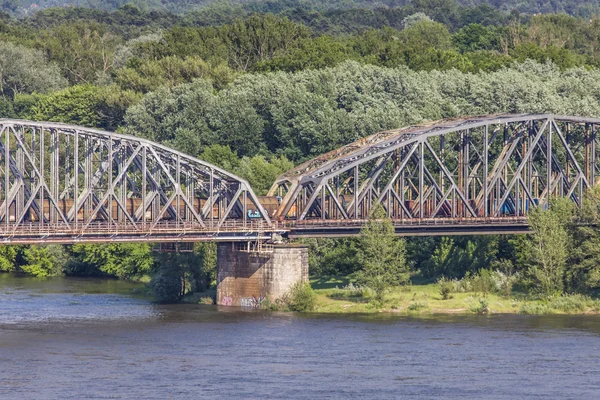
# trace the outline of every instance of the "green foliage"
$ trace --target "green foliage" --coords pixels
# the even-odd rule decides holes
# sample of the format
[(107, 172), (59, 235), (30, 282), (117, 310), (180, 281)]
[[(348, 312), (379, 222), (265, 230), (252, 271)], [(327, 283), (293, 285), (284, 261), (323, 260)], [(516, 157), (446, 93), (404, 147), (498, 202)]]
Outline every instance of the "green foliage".
[(424, 255), (422, 260), (418, 266), (421, 272), (425, 277), (430, 278), (440, 276), (446, 276), (452, 278), (459, 278), (469, 273), (475, 272), (488, 267), (492, 261), (496, 259), (501, 243), (506, 239), (496, 236), (467, 236), (454, 238), (448, 237), (443, 237), (437, 240), (431, 240), (424, 249)]
[(65, 251), (63, 246), (59, 245), (55, 245), (39, 246), (35, 245), (24, 248), (23, 254), (24, 264), (19, 266), (19, 270), (26, 274), (41, 277), (64, 274), (63, 272), (68, 260), (68, 256)]
[[(216, 265), (216, 247), (214, 243), (196, 243), (192, 252), (187, 253), (161, 253), (155, 255), (155, 262), (150, 287), (154, 297), (159, 301), (164, 302), (173, 302), (181, 300), (185, 296), (200, 292), (205, 292), (213, 283), (215, 279)], [(197, 303), (203, 299), (198, 299)], [(207, 300), (202, 300), (206, 303)]]
[(103, 273), (123, 279), (128, 279), (140, 276), (151, 271), (154, 261), (151, 252), (151, 248), (149, 244), (142, 244), (110, 243), (112, 244), (92, 245), (82, 245), (80, 244), (72, 246), (72, 252), (76, 258)]
[(330, 276), (338, 274), (347, 275), (351, 274), (357, 271), (360, 267), (357, 254), (359, 243), (357, 239), (351, 238), (332, 239), (326, 238), (316, 238), (314, 239), (302, 239), (303, 244), (307, 245), (309, 249), (309, 273), (314, 276)]
[(0, 42), (0, 94), (5, 97), (12, 99), (18, 94), (43, 93), (59, 89), (66, 86), (66, 80), (60, 75), (60, 71), (56, 65), (49, 63), (43, 53), (40, 51), (28, 48), (8, 42)]
[(489, 306), (488, 301), (484, 298), (479, 298), (477, 304), (471, 307), (471, 311), (477, 314), (485, 314), (489, 313)]
[(294, 285), (290, 291), (289, 295), (288, 306), (290, 311), (301, 312), (308, 312), (313, 311), (316, 305), (316, 295), (309, 283), (301, 283), (299, 282)]
[(199, 158), (203, 160), (213, 164), (225, 170), (229, 171), (233, 171), (237, 170), (240, 164), (240, 161), (236, 153), (233, 152), (229, 146), (222, 145), (218, 144), (214, 144), (204, 149)]
[(0, 272), (10, 272), (15, 270), (16, 266), (16, 260), (18, 249), (18, 247), (14, 246), (7, 246), (3, 245), (5, 246), (0, 246)]
[(597, 71), (569, 70), (562, 72), (554, 65), (528, 62), (489, 73), (466, 74), (454, 70), (448, 71), (414, 72), (404, 68), (385, 68), (347, 62), (335, 67), (296, 73), (248, 74), (238, 79), (234, 85), (215, 93), (211, 84), (201, 80), (147, 94), (141, 102), (127, 110), (125, 132), (150, 138), (193, 155), (198, 155), (213, 144), (228, 146), (239, 156), (263, 155), (269, 160), (269, 153), (283, 156), (295, 163), (326, 152), (374, 132), (417, 122), (455, 116), (508, 112), (524, 113), (541, 112), (593, 115), (600, 112), (596, 94), (600, 80)]
[(543, 296), (552, 296), (563, 293), (565, 271), (570, 247), (568, 231), (566, 226), (572, 219), (572, 206), (557, 198), (548, 210), (537, 208), (531, 211), (529, 217), (529, 222), (533, 232), (527, 239), (521, 242), (519, 248), (523, 262), (527, 267), (525, 278), (532, 290)]
[(171, 271), (166, 269), (164, 269), (155, 274), (150, 283), (150, 287), (153, 295), (159, 302), (172, 302), (179, 301), (183, 296), (182, 282), (179, 276)]
[(158, 60), (148, 59), (143, 60), (135, 59), (129, 59), (125, 67), (116, 70), (114, 74), (114, 80), (121, 88), (144, 93), (164, 87), (171, 87), (183, 83), (190, 82), (198, 78), (203, 78), (212, 82), (215, 87), (222, 88), (234, 80), (236, 73), (226, 65), (220, 64), (213, 67), (197, 56), (192, 56), (181, 58), (174, 56), (167, 56)]
[(261, 303), (261, 308), (266, 310), (277, 311), (312, 312), (315, 308), (317, 299), (316, 294), (308, 283), (297, 282), (285, 295), (280, 298), (272, 300), (268, 298)]
[(528, 304), (523, 304), (519, 310), (519, 314), (536, 315), (545, 315), (553, 313), (552, 309), (546, 304), (534, 303), (526, 303)]
[(444, 278), (441, 278), (438, 282), (439, 292), (442, 297), (442, 300), (448, 300), (452, 298), (451, 294), (454, 289), (454, 285), (452, 281), (450, 281)]
[(123, 91), (117, 87), (113, 86), (101, 88), (89, 85), (79, 85), (38, 97), (29, 112), (32, 119), (76, 124), (91, 127), (98, 127), (114, 131), (122, 121), (127, 108), (139, 100), (138, 95), (130, 91)]
[(568, 296), (562, 296), (554, 298), (548, 304), (550, 308), (563, 312), (567, 313), (584, 312), (587, 308), (587, 304), (588, 299), (583, 296), (579, 295), (570, 295)]
[(374, 290), (376, 301), (383, 303), (385, 293), (390, 287), (405, 284), (408, 280), (408, 269), (405, 257), (405, 243), (403, 239), (396, 238), (394, 234), (394, 228), (381, 205), (374, 207), (369, 220), (361, 230), (360, 243), (360, 249), (358, 255), (362, 268), (358, 276), (360, 281)]
[(273, 157), (269, 160), (259, 154), (251, 158), (243, 157), (240, 161), (238, 167), (233, 171), (239, 176), (246, 179), (257, 195), (266, 195), (269, 189), (278, 176), (287, 171), (293, 168), (293, 163), (288, 160), (285, 156), (279, 157)]
[(423, 302), (415, 301), (408, 306), (408, 310), (411, 311), (418, 311), (423, 309), (428, 308), (428, 306), (427, 302)]

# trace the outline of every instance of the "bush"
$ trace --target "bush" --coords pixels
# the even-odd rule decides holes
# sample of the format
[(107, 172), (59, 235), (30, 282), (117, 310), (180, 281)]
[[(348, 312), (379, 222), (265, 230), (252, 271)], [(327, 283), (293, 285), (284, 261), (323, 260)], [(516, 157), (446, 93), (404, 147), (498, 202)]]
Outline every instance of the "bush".
[(428, 307), (428, 305), (426, 302), (422, 302), (414, 301), (416, 302), (412, 302), (408, 307), (408, 310), (411, 311), (417, 311)]
[(471, 311), (477, 314), (485, 314), (489, 313), (489, 305), (487, 300), (482, 298), (478, 299), (478, 304), (477, 304), (472, 307), (471, 306)]
[(153, 295), (158, 301), (165, 302), (170, 302), (179, 301), (182, 297), (182, 285), (180, 276), (176, 274), (170, 273), (167, 271), (162, 271), (155, 274), (150, 283), (150, 287)]
[(376, 293), (372, 289), (367, 286), (355, 285), (351, 282), (342, 289), (348, 291), (347, 297), (355, 297), (368, 299), (374, 297)]
[(518, 275), (509, 275), (502, 272), (498, 270), (496, 270), (491, 273), (491, 280), (493, 284), (494, 291), (503, 295), (507, 297), (510, 296), (514, 284), (518, 278)]
[(450, 281), (453, 292), (472, 292), (481, 293), (485, 296), (487, 294), (492, 292), (501, 294), (505, 296), (509, 296), (515, 283), (519, 277), (518, 274), (507, 274), (497, 270), (492, 271), (483, 269), (481, 269), (474, 274), (467, 273), (461, 280), (456, 280)]
[(519, 311), (520, 314), (533, 315), (542, 315), (553, 314), (552, 310), (549, 306), (545, 304), (535, 303), (530, 303), (528, 304), (523, 304)]
[(493, 280), (491, 271), (483, 269), (480, 269), (478, 272), (470, 277), (471, 281), (472, 290), (477, 293), (481, 293), (485, 295), (495, 290), (495, 285)]
[(301, 283), (299, 282), (293, 286), (288, 295), (288, 307), (290, 311), (303, 312), (309, 312), (314, 310), (316, 306), (316, 294), (311, 287), (309, 283)]
[(454, 288), (454, 286), (453, 281), (445, 280), (447, 279), (443, 278), (438, 281), (438, 286), (440, 295), (442, 296), (442, 300), (447, 300), (452, 298), (453, 297), (451, 294)]
[(549, 303), (549, 307), (556, 310), (568, 313), (573, 312), (580, 312), (585, 311), (588, 299), (584, 296), (580, 295), (568, 295), (566, 296), (562, 296), (555, 298)]

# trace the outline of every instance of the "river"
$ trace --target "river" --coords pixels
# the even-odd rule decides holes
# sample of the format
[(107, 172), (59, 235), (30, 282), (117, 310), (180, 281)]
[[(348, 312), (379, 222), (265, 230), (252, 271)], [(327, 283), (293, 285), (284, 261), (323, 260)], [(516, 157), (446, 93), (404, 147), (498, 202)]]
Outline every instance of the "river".
[(600, 397), (600, 318), (596, 316), (452, 316), (417, 318), (382, 315), (349, 316), (254, 312), (198, 305), (160, 305), (129, 295), (135, 285), (114, 280), (56, 278), (50, 279), (22, 278), (0, 274), (0, 399), (200, 399), (219, 398), (236, 399), (335, 398), (488, 399), (553, 398), (594, 399)]

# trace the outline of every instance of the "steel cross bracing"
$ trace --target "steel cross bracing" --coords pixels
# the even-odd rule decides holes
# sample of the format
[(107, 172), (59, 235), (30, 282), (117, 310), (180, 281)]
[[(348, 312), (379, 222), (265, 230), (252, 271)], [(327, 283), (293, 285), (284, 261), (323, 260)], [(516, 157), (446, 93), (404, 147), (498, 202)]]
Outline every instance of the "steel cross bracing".
[[(215, 166), (142, 138), (63, 124), (0, 119), (0, 239), (6, 243), (131, 241), (147, 241), (160, 242), (188, 240), (244, 240), (268, 237), (275, 227), (247, 182)], [(254, 210), (252, 221), (248, 217), (248, 210)]]
[(565, 196), (580, 204), (585, 189), (595, 184), (599, 176), (597, 131), (600, 119), (542, 114), (505, 114), (445, 120), (378, 133), (306, 162), (279, 177), (269, 194), (281, 196), (283, 200), (274, 216), (299, 230), (303, 228), (336, 226), (336, 233), (343, 235), (342, 225), (350, 226), (367, 218), (374, 204), (381, 203), (396, 225), (432, 224), (441, 220), (494, 226), (519, 221), (526, 225), (526, 214), (533, 206), (545, 207), (553, 196)]

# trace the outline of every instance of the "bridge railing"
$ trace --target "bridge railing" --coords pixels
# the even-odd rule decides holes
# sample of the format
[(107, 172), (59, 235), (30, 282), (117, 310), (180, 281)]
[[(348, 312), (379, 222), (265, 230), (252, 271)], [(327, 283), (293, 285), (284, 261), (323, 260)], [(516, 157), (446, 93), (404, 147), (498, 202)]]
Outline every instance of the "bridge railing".
[(145, 235), (160, 234), (181, 234), (203, 232), (271, 232), (277, 229), (269, 226), (262, 221), (247, 221), (247, 222), (231, 220), (232, 221), (226, 221), (219, 225), (215, 223), (212, 225), (208, 224), (204, 226), (198, 223), (190, 223), (182, 222), (178, 223), (168, 221), (156, 223), (140, 223), (136, 225), (124, 224), (111, 225), (102, 222), (69, 226), (64, 224), (32, 223), (21, 223), (17, 227), (0, 224), (0, 236), (8, 237), (18, 235), (40, 235), (44, 236), (63, 235), (103, 235), (136, 234), (141, 236)]
[[(527, 225), (527, 217), (477, 217), (473, 218), (428, 218), (392, 219), (393, 226), (442, 226), (485, 225)], [(287, 220), (279, 223), (279, 227), (284, 230), (297, 229), (311, 229), (323, 227), (324, 228), (359, 228), (364, 226), (369, 221), (364, 219), (356, 220), (333, 220), (311, 219), (299, 220)]]

